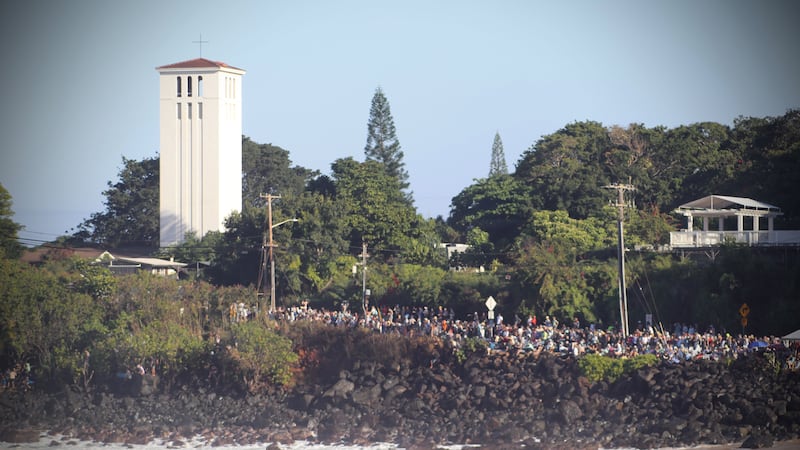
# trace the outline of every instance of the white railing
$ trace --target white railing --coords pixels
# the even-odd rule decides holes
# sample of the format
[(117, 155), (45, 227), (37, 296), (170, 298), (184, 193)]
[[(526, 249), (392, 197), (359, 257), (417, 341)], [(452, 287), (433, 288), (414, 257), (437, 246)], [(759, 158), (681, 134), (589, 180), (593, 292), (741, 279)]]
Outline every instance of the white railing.
[(690, 231), (670, 232), (670, 246), (673, 248), (693, 248), (718, 246), (724, 243), (729, 242), (744, 244), (752, 246), (796, 245), (800, 245), (800, 230), (783, 230), (779, 231)]

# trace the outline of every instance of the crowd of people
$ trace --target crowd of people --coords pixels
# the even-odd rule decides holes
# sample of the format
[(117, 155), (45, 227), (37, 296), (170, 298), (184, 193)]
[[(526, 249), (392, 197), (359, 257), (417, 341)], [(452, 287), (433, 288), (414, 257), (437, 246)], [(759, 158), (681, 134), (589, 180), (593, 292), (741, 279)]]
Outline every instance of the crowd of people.
[(753, 351), (774, 351), (781, 354), (787, 368), (794, 370), (800, 363), (800, 347), (785, 348), (779, 337), (771, 336), (758, 337), (744, 334), (733, 335), (726, 332), (719, 332), (712, 326), (702, 331), (691, 325), (675, 324), (668, 330), (650, 323), (638, 323), (626, 336), (612, 327), (602, 328), (593, 324), (582, 324), (577, 316), (562, 324), (554, 317), (546, 316), (540, 321), (534, 314), (524, 318), (517, 316), (508, 322), (500, 313), (491, 319), (489, 314), (472, 313), (465, 319), (458, 319), (452, 309), (402, 306), (377, 308), (373, 306), (365, 312), (359, 308), (354, 311), (345, 306), (338, 310), (313, 309), (305, 306), (277, 310), (273, 313), (274, 319), (287, 321), (312, 320), (339, 327), (368, 327), (376, 332), (404, 335), (430, 335), (447, 341), (455, 348), (462, 346), (467, 338), (476, 338), (484, 341), (488, 350), (544, 352), (576, 356), (591, 353), (615, 357), (631, 357), (642, 354), (653, 354), (661, 358), (675, 362), (703, 359), (717, 360), (735, 358)]

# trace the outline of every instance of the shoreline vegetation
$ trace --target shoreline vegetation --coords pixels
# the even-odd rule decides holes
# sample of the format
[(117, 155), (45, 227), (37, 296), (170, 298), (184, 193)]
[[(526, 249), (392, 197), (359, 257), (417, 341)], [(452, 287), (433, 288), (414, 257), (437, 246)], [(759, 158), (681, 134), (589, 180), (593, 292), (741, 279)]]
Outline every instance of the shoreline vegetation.
[[(288, 445), (297, 441), (364, 446), (384, 441), (405, 448), (433, 448), (448, 444), (477, 445), (486, 448), (653, 448), (740, 443), (761, 447), (800, 438), (800, 374), (778, 366), (771, 351), (753, 351), (725, 360), (697, 359), (675, 362), (648, 354), (622, 360), (631, 362), (609, 372), (608, 361), (621, 359), (601, 356), (589, 368), (586, 357), (551, 351), (493, 350), (472, 343), (456, 349), (445, 340), (422, 335), (381, 334), (362, 327), (338, 327), (312, 322), (281, 323), (253, 321), (259, 327), (239, 332), (235, 346), (222, 336), (204, 364), (178, 371), (158, 365), (166, 373), (181, 373), (173, 378), (141, 369), (124, 376), (96, 374), (89, 384), (34, 385), (33, 390), (7, 389), (0, 394), (1, 440), (8, 442), (38, 442), (40, 431), (86, 441), (143, 445), (159, 439), (178, 447), (199, 435), (211, 446), (269, 443)], [(276, 364), (277, 359), (249, 361), (248, 344), (255, 355), (261, 351), (254, 329), (263, 329), (292, 343), (286, 350), (297, 357), (284, 373), (278, 366), (255, 368), (246, 364)]]

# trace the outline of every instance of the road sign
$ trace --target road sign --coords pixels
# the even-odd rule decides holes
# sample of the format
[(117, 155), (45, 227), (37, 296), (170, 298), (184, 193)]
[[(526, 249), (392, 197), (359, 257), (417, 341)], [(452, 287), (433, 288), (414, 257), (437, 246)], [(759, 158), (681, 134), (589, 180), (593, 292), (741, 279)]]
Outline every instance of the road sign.
[(491, 311), (488, 311), (487, 317), (489, 320), (493, 320), (495, 318), (493, 310), (489, 310)]
[(493, 311), (497, 304), (495, 300), (492, 296), (489, 296), (485, 303), (485, 305), (488, 309), (489, 311)]
[(747, 303), (743, 303), (739, 309), (739, 314), (740, 312), (741, 317), (746, 318), (748, 315), (750, 311), (750, 309)]

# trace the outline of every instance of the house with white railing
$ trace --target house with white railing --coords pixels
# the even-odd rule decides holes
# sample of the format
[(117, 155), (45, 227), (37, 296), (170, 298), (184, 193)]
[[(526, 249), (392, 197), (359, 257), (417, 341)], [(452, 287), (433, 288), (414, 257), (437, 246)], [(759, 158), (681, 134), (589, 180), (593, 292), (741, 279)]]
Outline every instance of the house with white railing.
[[(779, 207), (748, 198), (717, 195), (710, 195), (679, 206), (674, 212), (686, 217), (686, 228), (679, 231), (670, 233), (670, 247), (674, 249), (689, 248), (702, 248), (718, 246), (724, 243), (737, 243), (752, 246), (789, 246), (800, 245), (800, 230), (774, 230), (774, 218), (783, 214)], [(702, 230), (694, 230), (695, 218), (702, 218)], [(726, 229), (727, 221), (730, 229), (734, 219), (736, 224), (736, 230)]]

